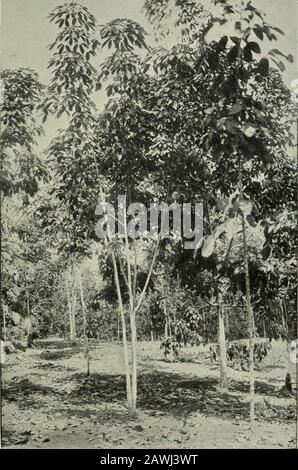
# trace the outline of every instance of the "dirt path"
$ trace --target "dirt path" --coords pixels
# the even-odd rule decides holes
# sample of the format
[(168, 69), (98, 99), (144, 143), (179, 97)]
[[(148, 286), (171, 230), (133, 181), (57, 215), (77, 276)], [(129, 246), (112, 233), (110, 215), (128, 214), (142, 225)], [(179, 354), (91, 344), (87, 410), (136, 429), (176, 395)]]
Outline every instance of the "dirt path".
[(139, 348), (139, 411), (137, 420), (129, 420), (125, 405), (125, 380), (121, 346), (114, 344), (100, 344), (92, 347), (91, 377), (86, 377), (82, 349), (78, 346), (70, 348), (60, 340), (53, 339), (40, 342), (38, 347), (22, 353), (7, 355), (7, 360), (2, 372), (3, 402), (3, 423), (2, 446), (9, 448), (161, 448), (184, 449), (217, 448), (249, 448), (253, 446), (260, 448), (294, 448), (296, 444), (296, 404), (295, 397), (288, 396), (281, 391), (283, 385), (286, 357), (284, 344), (276, 343), (260, 370), (256, 372), (257, 416), (255, 443), (250, 442), (248, 429), (247, 374), (230, 369), (230, 389), (228, 394), (222, 395), (217, 389), (218, 372), (216, 367), (211, 367), (204, 351), (186, 350), (184, 360), (193, 362), (166, 363), (156, 343), (140, 343)]

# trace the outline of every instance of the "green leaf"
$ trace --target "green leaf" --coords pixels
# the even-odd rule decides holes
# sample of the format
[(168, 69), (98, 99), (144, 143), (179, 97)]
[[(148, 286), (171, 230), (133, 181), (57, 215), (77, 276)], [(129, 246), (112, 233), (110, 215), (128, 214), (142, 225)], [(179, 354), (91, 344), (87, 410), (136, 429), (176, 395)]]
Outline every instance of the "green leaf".
[(257, 37), (261, 40), (263, 40), (264, 36), (263, 32), (263, 28), (262, 27), (258, 25), (259, 26), (256, 26), (253, 30)]
[(279, 55), (284, 56), (284, 54), (280, 51), (277, 49), (272, 49), (267, 53), (270, 55)]
[(271, 26), (271, 30), (272, 29), (277, 32), (281, 34), (281, 35), (285, 35), (284, 31), (281, 29), (277, 27), (273, 26)]
[(259, 44), (255, 42), (248, 42), (247, 45), (247, 47), (251, 50), (256, 53), (260, 53), (261, 51)]
[(257, 70), (260, 74), (261, 76), (266, 77), (268, 76), (269, 72), (269, 62), (267, 58), (262, 58), (259, 63), (258, 66)]
[(245, 61), (249, 63), (252, 62), (253, 57), (252, 54), (251, 50), (247, 47), (246, 47), (243, 52)]
[(251, 214), (250, 214), (246, 216), (246, 219), (250, 226), (254, 228), (258, 225), (257, 224), (254, 218)]
[(223, 51), (226, 47), (228, 41), (228, 37), (227, 36), (223, 36), (219, 41), (217, 45), (217, 50), (219, 51)]
[(282, 72), (283, 72), (287, 69), (286, 68), (283, 62), (279, 61), (278, 64), (278, 66), (281, 71)]
[(270, 257), (271, 253), (271, 249), (269, 245), (265, 246), (262, 250), (261, 255), (262, 255), (262, 259), (265, 261), (266, 260)]
[(231, 36), (230, 39), (235, 43), (233, 44), (239, 45), (240, 43), (240, 38), (236, 36)]
[(231, 63), (235, 61), (238, 57), (239, 51), (239, 45), (235, 45), (229, 52), (227, 57), (228, 57), (229, 62), (231, 62)]

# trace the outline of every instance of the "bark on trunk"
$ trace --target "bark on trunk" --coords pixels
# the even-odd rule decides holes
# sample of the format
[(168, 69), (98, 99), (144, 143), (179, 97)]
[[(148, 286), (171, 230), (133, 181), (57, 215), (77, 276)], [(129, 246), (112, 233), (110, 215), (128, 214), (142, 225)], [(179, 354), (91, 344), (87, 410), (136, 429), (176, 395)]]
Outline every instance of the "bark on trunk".
[(83, 324), (84, 346), (84, 357), (86, 360), (86, 373), (88, 377), (90, 373), (90, 355), (89, 340), (87, 334), (87, 319), (86, 308), (84, 298), (84, 294), (83, 290), (82, 279), (81, 270), (79, 270), (79, 281), (80, 293), (81, 303), (83, 318)]
[(72, 319), (73, 337), (74, 342), (76, 339), (76, 321), (75, 323), (76, 313), (77, 300), (74, 283), (73, 281), (72, 292)]
[(74, 341), (73, 319), (72, 309), (72, 305), (70, 293), (67, 279), (65, 279), (65, 284), (67, 296), (68, 311), (69, 315), (69, 337), (70, 341)]
[(3, 340), (5, 343), (6, 339), (6, 313), (7, 309), (6, 305), (3, 305), (3, 323), (2, 334)]
[[(164, 310), (165, 316), (165, 329), (164, 333), (165, 339), (165, 343), (167, 343), (168, 335), (168, 320), (166, 314), (166, 313)], [(167, 349), (165, 346), (165, 350), (164, 354), (166, 359), (167, 359)]]
[(121, 318), (122, 328), (122, 337), (124, 354), (125, 372), (126, 380), (127, 402), (128, 410), (132, 413), (132, 390), (130, 369), (129, 365), (128, 352), (127, 339), (126, 322), (123, 305), (120, 284), (118, 270), (115, 256), (112, 251), (112, 260), (114, 272), (114, 276), (116, 287), (118, 300), (119, 310)]
[(226, 391), (228, 387), (227, 368), (227, 351), (226, 347), (225, 326), (224, 313), (223, 311), (221, 295), (219, 293), (218, 298), (218, 339), (220, 359), (220, 388), (222, 391)]
[(137, 338), (136, 327), (135, 314), (134, 309), (131, 313), (131, 331), (132, 353), (132, 414), (135, 418), (136, 415), (137, 405)]
[(30, 310), (30, 305), (29, 292), (27, 292), (27, 297), (26, 301), (27, 305), (27, 316), (28, 320), (27, 329), (27, 347), (30, 348), (33, 346), (33, 339), (32, 328)]
[(172, 329), (170, 316), (167, 313), (168, 323), (169, 330), (170, 342), (170, 357), (171, 363), (173, 363), (174, 357), (173, 348), (173, 344)]
[(119, 345), (120, 343), (120, 316), (118, 311), (117, 316), (117, 341)]

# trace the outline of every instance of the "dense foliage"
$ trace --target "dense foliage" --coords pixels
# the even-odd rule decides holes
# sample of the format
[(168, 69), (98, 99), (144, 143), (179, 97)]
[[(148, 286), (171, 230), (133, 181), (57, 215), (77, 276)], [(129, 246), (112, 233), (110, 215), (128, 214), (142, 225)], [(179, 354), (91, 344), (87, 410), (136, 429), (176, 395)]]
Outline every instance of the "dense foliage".
[[(74, 2), (56, 7), (48, 18), (58, 27), (58, 35), (50, 46), (51, 57), (49, 64), (51, 79), (49, 86), (40, 85), (36, 72), (28, 69), (4, 70), (5, 99), (1, 112), (3, 248), (5, 263), (2, 292), (5, 306), (2, 321), (3, 336), (10, 337), (22, 317), (33, 327), (37, 336), (61, 335), (71, 339), (84, 338), (85, 354), (89, 361), (88, 339), (115, 340), (126, 342), (131, 340), (133, 348), (133, 365), (130, 373), (126, 362), (127, 388), (136, 389), (136, 339), (159, 339), (167, 356), (178, 358), (184, 346), (214, 343), (220, 337), (229, 340), (226, 355), (231, 364), (247, 369), (248, 345), (234, 341), (250, 337), (282, 338), (289, 340), (296, 330), (296, 251), (296, 164), (291, 152), (295, 109), (282, 77), (286, 62), (294, 59), (273, 47), (265, 57), (262, 52), (263, 40), (276, 41), (282, 30), (268, 24), (263, 14), (250, 2), (209, 1), (219, 9), (216, 15), (195, 1), (146, 0), (144, 10), (156, 33), (158, 43), (151, 47), (151, 40), (140, 25), (130, 19), (116, 19), (103, 26), (82, 4)], [(116, 202), (120, 193), (129, 202), (137, 201), (147, 205), (152, 202), (202, 202), (204, 207), (204, 241), (192, 250), (185, 249), (185, 240), (173, 232), (167, 241), (145, 234), (137, 240), (109, 235), (99, 243), (95, 234), (95, 207), (100, 202)], [(48, 118), (67, 117), (67, 126), (60, 130), (42, 153), (36, 145)], [(102, 113), (96, 109), (94, 95), (102, 86), (106, 87), (106, 102)], [(267, 354), (268, 342), (252, 346), (256, 363)], [(162, 38), (173, 33), (168, 27), (171, 17), (177, 40), (167, 49), (162, 46)], [(95, 67), (95, 59), (101, 50), (109, 53), (99, 67)], [(213, 346), (211, 357), (218, 357), (217, 346)], [(31, 326), (26, 331), (31, 346)]]

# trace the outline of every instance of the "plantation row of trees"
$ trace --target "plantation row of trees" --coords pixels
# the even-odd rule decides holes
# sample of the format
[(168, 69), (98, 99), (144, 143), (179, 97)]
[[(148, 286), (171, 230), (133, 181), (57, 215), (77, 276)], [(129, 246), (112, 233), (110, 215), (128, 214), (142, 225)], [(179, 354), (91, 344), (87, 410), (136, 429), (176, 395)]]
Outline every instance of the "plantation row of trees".
[[(57, 26), (58, 33), (50, 48), (50, 85), (41, 84), (36, 73), (29, 69), (4, 70), (5, 99), (1, 112), (2, 180), (3, 299), (2, 332), (8, 338), (19, 334), (18, 318), (26, 318), (26, 334), (31, 345), (34, 331), (39, 337), (55, 334), (83, 338), (88, 371), (90, 358), (89, 343), (91, 338), (123, 341), (128, 409), (135, 416), (137, 405), (137, 338), (162, 339), (166, 354), (177, 355), (182, 345), (218, 342), (220, 361), (220, 388), (228, 388), (226, 340), (249, 338), (250, 400), (251, 425), (254, 421), (254, 356), (256, 336), (291, 340), (296, 330), (295, 280), (296, 276), (296, 163), (289, 150), (294, 143), (293, 128), (295, 108), (281, 75), (286, 63), (294, 58), (274, 48), (274, 43), (283, 32), (268, 23), (266, 17), (249, 1), (210, 0), (210, 9), (193, 0), (145, 0), (144, 12), (155, 32), (155, 44), (140, 25), (129, 19), (116, 19), (101, 27), (86, 7), (74, 2), (56, 7), (48, 19)], [(126, 227), (136, 213), (117, 221), (124, 231), (122, 239), (107, 232), (104, 240), (98, 241), (95, 232), (97, 203), (115, 203), (119, 194), (126, 196), (127, 205), (132, 202), (204, 203), (204, 243), (194, 249), (185, 249), (183, 238), (142, 237), (138, 240), (130, 238)], [(59, 130), (45, 151), (37, 145), (49, 118), (67, 118), (67, 126)], [(103, 113), (96, 110), (96, 91), (105, 86), (107, 98)], [(171, 48), (164, 48), (163, 39), (174, 31), (176, 40)], [(100, 50), (108, 51), (99, 69), (95, 67), (95, 59)], [(265, 56), (262, 44), (272, 42), (272, 49)], [(133, 352), (130, 359), (128, 341)], [(167, 27), (172, 20), (173, 30)]]

